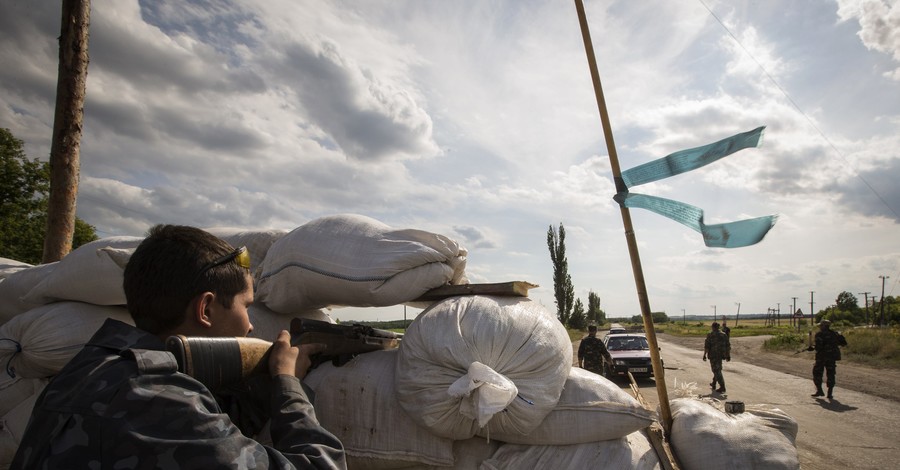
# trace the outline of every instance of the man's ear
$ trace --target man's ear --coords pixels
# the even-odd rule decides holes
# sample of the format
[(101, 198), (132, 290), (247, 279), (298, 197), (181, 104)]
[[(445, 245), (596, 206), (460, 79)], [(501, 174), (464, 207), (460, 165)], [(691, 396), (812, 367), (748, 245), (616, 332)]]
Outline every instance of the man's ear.
[(212, 321), (211, 317), (213, 305), (216, 296), (211, 292), (204, 292), (198, 296), (194, 304), (193, 303), (192, 319), (195, 321), (197, 325), (203, 328), (208, 328), (212, 327)]

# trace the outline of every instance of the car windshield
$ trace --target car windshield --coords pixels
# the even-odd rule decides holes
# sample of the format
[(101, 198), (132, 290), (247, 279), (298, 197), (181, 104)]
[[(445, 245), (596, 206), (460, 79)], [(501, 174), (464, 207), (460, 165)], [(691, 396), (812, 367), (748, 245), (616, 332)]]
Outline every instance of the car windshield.
[(608, 350), (612, 351), (633, 350), (649, 350), (649, 345), (645, 337), (614, 337), (609, 339), (607, 346)]

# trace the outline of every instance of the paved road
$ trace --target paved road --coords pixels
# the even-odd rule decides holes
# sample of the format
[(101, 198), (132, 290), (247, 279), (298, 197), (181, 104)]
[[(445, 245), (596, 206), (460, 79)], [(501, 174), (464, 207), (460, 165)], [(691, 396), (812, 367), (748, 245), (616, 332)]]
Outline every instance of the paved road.
[[(735, 361), (725, 363), (723, 372), (728, 391), (728, 400), (738, 400), (748, 404), (763, 404), (776, 406), (795, 419), (799, 425), (797, 445), (803, 470), (834, 469), (879, 469), (900, 468), (900, 403), (840, 388), (835, 389), (835, 400), (816, 399), (811, 397), (812, 385), (810, 380)], [(701, 360), (703, 352), (660, 341), (661, 356), (665, 363), (665, 379), (668, 386), (670, 400), (674, 398), (674, 382), (696, 382), (698, 394), (710, 394), (709, 383), (712, 377), (708, 363)], [(655, 382), (650, 379), (638, 381), (643, 399), (654, 407), (659, 403)], [(623, 388), (630, 390), (628, 383), (622, 383)]]

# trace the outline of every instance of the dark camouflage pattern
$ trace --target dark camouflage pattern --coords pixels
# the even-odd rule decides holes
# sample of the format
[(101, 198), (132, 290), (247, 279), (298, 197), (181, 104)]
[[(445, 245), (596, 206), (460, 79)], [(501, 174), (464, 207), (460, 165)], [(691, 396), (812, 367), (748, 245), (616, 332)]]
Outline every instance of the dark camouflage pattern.
[(714, 389), (717, 383), (720, 391), (725, 391), (724, 377), (722, 373), (723, 366), (722, 360), (730, 360), (730, 340), (728, 335), (719, 330), (712, 330), (707, 336), (705, 340), (704, 349), (705, 356), (708, 358), (713, 375), (713, 379), (711, 385)]
[(721, 331), (716, 330), (707, 334), (704, 347), (705, 352), (709, 360), (716, 360), (720, 361), (724, 359), (730, 359), (730, 340), (728, 335)]
[(829, 329), (825, 329), (816, 333), (814, 340), (815, 360), (813, 371), (813, 380), (816, 385), (817, 389), (821, 389), (824, 373), (826, 386), (830, 389), (834, 387), (836, 382), (836, 361), (841, 360), (841, 355), (840, 346), (846, 346), (846, 340), (841, 334)]
[(603, 374), (603, 361), (605, 357), (610, 362), (610, 356), (606, 347), (600, 339), (595, 336), (589, 335), (582, 340), (579, 346), (578, 355), (579, 362), (583, 361), (583, 368), (589, 371), (599, 374)]
[(50, 383), (39, 397), (11, 469), (171, 469), (176, 470), (226, 468), (243, 469), (346, 468), (342, 443), (320, 425), (298, 378), (278, 375), (271, 382), (271, 432), (273, 447), (265, 446), (245, 436), (220, 407), (210, 391), (190, 376), (177, 372), (177, 364), (160, 339), (122, 322), (108, 319), (83, 349)]

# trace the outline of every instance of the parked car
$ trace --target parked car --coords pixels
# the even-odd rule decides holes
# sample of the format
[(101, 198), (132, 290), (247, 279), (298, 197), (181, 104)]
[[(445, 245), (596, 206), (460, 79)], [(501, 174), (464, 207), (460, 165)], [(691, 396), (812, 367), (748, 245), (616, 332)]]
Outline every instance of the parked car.
[(609, 334), (604, 337), (603, 341), (613, 360), (611, 367), (607, 367), (607, 377), (626, 376), (629, 371), (634, 377), (653, 377), (649, 343), (645, 335), (641, 333), (625, 333), (623, 334)]
[(613, 323), (615, 324), (612, 324), (609, 331), (606, 335), (619, 334), (623, 334), (627, 333), (627, 330), (621, 325), (617, 323)]

